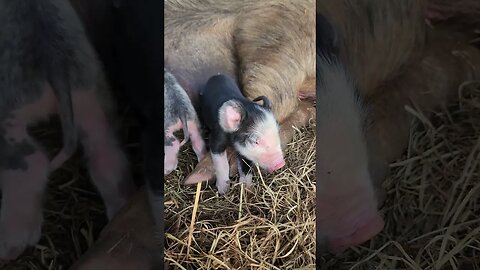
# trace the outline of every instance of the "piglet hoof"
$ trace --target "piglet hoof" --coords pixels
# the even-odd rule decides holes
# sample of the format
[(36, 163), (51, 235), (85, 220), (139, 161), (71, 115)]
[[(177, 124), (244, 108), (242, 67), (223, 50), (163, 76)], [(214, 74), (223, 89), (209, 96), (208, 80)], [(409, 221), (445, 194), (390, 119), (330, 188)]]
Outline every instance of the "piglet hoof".
[(175, 154), (175, 156), (173, 157), (167, 157), (166, 155), (164, 162), (164, 175), (168, 175), (169, 174), (175, 170), (177, 170), (176, 169), (178, 165), (178, 161)]
[(240, 182), (240, 183), (245, 185), (245, 187), (249, 189), (253, 187), (252, 174), (248, 174), (242, 177), (241, 175), (239, 182)]
[(173, 157), (168, 157), (168, 159), (166, 155), (164, 162), (164, 175), (168, 175), (169, 174), (175, 170), (177, 170), (176, 169), (178, 165), (178, 161), (175, 154), (175, 156)]
[(218, 192), (221, 195), (223, 195), (227, 193), (229, 189), (229, 181), (228, 179), (226, 180), (218, 181), (217, 179), (216, 185)]
[(168, 175), (176, 169), (178, 165), (178, 154), (180, 147), (180, 142), (174, 136), (171, 143), (171, 145), (166, 145), (164, 149), (165, 149), (164, 168), (164, 175)]
[(17, 228), (13, 228), (7, 229), (4, 225), (0, 225), (0, 261), (6, 261), (13, 260), (19, 257), (25, 250), (28, 246), (32, 246), (36, 244), (40, 240), (41, 234), (41, 223), (40, 223), (29, 231), (21, 231)]
[(177, 164), (169, 164), (165, 163), (164, 166), (164, 175), (168, 175), (169, 174), (175, 170), (177, 166)]

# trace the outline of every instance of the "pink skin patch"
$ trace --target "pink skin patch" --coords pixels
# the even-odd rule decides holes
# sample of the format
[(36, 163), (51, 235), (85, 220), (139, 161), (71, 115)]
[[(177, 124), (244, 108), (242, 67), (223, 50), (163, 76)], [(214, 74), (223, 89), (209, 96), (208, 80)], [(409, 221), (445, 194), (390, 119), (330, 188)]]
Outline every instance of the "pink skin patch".
[(164, 170), (164, 174), (167, 175), (169, 174), (177, 168), (178, 160), (177, 158), (180, 147), (180, 143), (178, 139), (174, 137), (176, 139), (171, 143), (174, 145), (170, 146), (165, 146), (165, 151)]
[(229, 106), (227, 107), (226, 108), (225, 114), (226, 116), (226, 125), (230, 130), (234, 130), (237, 129), (240, 124), (241, 117), (240, 113), (234, 108)]
[(164, 162), (164, 175), (168, 175), (177, 168), (178, 160), (178, 155), (180, 148), (185, 143), (185, 139), (182, 143), (172, 134), (181, 129), (183, 125), (179, 118), (173, 125), (172, 125), (165, 130), (165, 139), (173, 139), (172, 145), (165, 145), (164, 149), (165, 153)]
[(197, 161), (199, 161), (207, 154), (206, 145), (201, 135), (200, 129), (197, 123), (193, 121), (187, 121), (188, 130), (190, 134), (190, 138), (191, 140), (192, 146), (197, 157)]
[(330, 239), (329, 245), (329, 249), (332, 253), (336, 254), (340, 253), (344, 251), (348, 248), (352, 246), (359, 245), (369, 240), (376, 235), (382, 231), (385, 223), (382, 217), (377, 214), (371, 219), (367, 220), (365, 224), (357, 226), (355, 231), (351, 234), (345, 237), (340, 238), (336, 238)]
[(269, 173), (271, 173), (284, 167), (285, 165), (286, 164), (284, 159), (282, 159), (280, 160), (275, 162), (273, 166), (269, 168), (268, 169)]
[[(183, 123), (178, 119), (175, 124), (169, 127), (165, 131), (165, 137), (174, 139), (171, 146), (169, 145), (165, 145), (164, 174), (164, 175), (168, 175), (177, 168), (178, 164), (178, 154), (185, 141), (181, 142), (173, 135), (173, 133), (183, 128)], [(189, 136), (190, 140), (198, 161), (200, 161), (205, 156), (207, 152), (205, 143), (201, 135), (200, 126), (194, 121), (187, 121), (187, 125), (189, 134), (184, 134), (184, 136)]]
[(263, 138), (259, 138), (256, 142), (257, 146), (261, 148), (267, 149), (269, 148), (268, 139), (261, 137)]
[[(271, 142), (276, 140), (274, 139), (269, 139), (269, 135), (266, 135), (267, 138), (260, 138), (253, 147), (261, 150), (258, 158), (254, 161), (258, 163), (260, 167), (264, 168), (266, 170), (271, 173), (284, 167), (285, 165), (285, 161), (281, 150), (280, 145), (271, 144), (273, 143)], [(257, 150), (252, 150), (253, 152)]]
[(220, 107), (219, 116), (219, 123), (224, 132), (232, 132), (236, 131), (239, 127), (241, 120), (241, 114), (238, 107), (239, 105), (232, 101), (228, 101)]
[(362, 186), (355, 186), (353, 182), (351, 186), (324, 187), (317, 189), (317, 207), (318, 211), (317, 220), (318, 229), (326, 236), (329, 248), (332, 253), (339, 253), (352, 246), (364, 243), (382, 231), (384, 225), (384, 221), (377, 211), (375, 202), (366, 190), (363, 190)]
[(269, 153), (265, 154), (263, 154), (258, 162), (260, 166), (260, 167), (264, 168), (270, 173), (271, 173), (284, 167), (285, 165), (285, 161), (282, 153), (274, 153), (273, 155)]
[(226, 151), (220, 154), (211, 154), (216, 176), (216, 186), (218, 190), (219, 194), (224, 194), (228, 191), (229, 187), (229, 165), (227, 156)]

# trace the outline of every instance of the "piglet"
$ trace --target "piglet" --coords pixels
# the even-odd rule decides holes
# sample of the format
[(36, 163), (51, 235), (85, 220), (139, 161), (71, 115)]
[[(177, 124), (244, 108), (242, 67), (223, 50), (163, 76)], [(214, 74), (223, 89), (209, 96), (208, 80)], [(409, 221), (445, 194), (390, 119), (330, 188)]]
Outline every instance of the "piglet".
[[(269, 172), (273, 172), (283, 167), (285, 163), (282, 150), (278, 124), (271, 109), (271, 102), (266, 96), (260, 96), (251, 101), (245, 98), (234, 80), (226, 75), (220, 74), (210, 78), (200, 93), (200, 117), (210, 132), (209, 145), (216, 176), (216, 184), (219, 194), (225, 194), (229, 189), (229, 166), (226, 151), (226, 147), (233, 146), (237, 153), (237, 158), (240, 182), (250, 185), (252, 177), (249, 168), (254, 162)], [(260, 100), (264, 101), (262, 105), (255, 103)]]
[[(177, 168), (178, 160), (178, 154), (180, 147), (184, 145), (191, 138), (193, 148), (199, 161), (205, 156), (206, 152), (205, 143), (201, 136), (201, 129), (197, 114), (186, 92), (178, 82), (174, 75), (165, 69), (164, 70), (164, 99), (165, 103), (164, 112), (165, 116), (164, 127), (164, 145), (165, 149), (164, 170), (164, 174), (167, 175)], [(173, 133), (183, 128), (184, 140), (180, 142)]]
[[(19, 1), (0, 0), (0, 84), (0, 188), (1, 192), (0, 231), (0, 260), (11, 260), (17, 258), (27, 247), (37, 244), (41, 236), (43, 217), (42, 205), (50, 173), (61, 166), (76, 150), (80, 143), (83, 147), (90, 176), (102, 197), (105, 204), (107, 217), (111, 219), (127, 200), (135, 188), (131, 180), (127, 157), (119, 144), (115, 130), (115, 105), (110, 95), (108, 83), (97, 54), (91, 44), (78, 15), (67, 0)], [(51, 161), (47, 151), (30, 133), (30, 128), (59, 115), (63, 138), (63, 147)]]

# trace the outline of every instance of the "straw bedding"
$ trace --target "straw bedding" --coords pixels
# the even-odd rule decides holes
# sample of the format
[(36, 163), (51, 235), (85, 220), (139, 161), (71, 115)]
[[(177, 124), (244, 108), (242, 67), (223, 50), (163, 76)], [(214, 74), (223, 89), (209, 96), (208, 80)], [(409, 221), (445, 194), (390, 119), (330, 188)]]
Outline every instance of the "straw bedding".
[(315, 258), (315, 128), (313, 123), (307, 128), (297, 131), (294, 139), (287, 149), (287, 165), (277, 173), (269, 175), (255, 171), (254, 178), (255, 186), (249, 191), (240, 185), (237, 177), (232, 178), (231, 188), (225, 197), (217, 195), (214, 184), (202, 187), (190, 251), (187, 246), (188, 234), (196, 188), (182, 185), (183, 180), (194, 164), (195, 156), (189, 151), (181, 158), (179, 170), (166, 179), (165, 187), (166, 235), (167, 242), (165, 256), (168, 264), (176, 269), (289, 269), (309, 266), (313, 270)]

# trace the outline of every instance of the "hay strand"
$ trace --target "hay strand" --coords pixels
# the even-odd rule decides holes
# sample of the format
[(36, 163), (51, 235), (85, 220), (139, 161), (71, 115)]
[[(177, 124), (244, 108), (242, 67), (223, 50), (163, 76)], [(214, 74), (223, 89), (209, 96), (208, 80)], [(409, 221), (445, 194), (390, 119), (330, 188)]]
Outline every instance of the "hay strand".
[(191, 219), (189, 233), (188, 237), (187, 250), (187, 256), (191, 255), (190, 254), (190, 249), (191, 243), (193, 236), (194, 228), (199, 201), (201, 189), (202, 182), (199, 182), (197, 185), (197, 189), (196, 191), (194, 205), (192, 213), (192, 217)]

